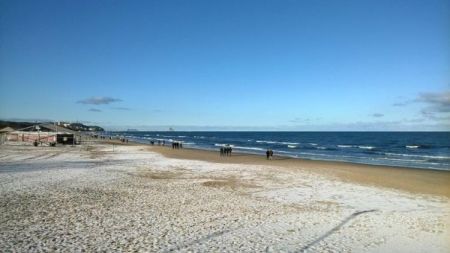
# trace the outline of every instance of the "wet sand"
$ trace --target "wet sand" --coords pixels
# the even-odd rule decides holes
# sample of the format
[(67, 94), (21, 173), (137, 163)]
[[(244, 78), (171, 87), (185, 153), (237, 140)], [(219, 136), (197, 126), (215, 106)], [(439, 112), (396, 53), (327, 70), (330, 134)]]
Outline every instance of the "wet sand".
[(266, 156), (240, 153), (233, 153), (231, 157), (220, 157), (219, 152), (186, 148), (182, 149), (173, 149), (167, 146), (148, 146), (149, 150), (156, 152), (170, 158), (207, 161), (209, 162), (278, 166), (283, 169), (294, 170), (305, 170), (321, 174), (330, 177), (336, 177), (345, 182), (352, 182), (364, 185), (384, 187), (420, 194), (429, 194), (450, 197), (450, 172), (446, 171), (430, 170), (396, 167), (369, 165), (341, 162), (319, 161), (291, 158), (278, 156), (274, 156), (273, 160), (266, 160)]

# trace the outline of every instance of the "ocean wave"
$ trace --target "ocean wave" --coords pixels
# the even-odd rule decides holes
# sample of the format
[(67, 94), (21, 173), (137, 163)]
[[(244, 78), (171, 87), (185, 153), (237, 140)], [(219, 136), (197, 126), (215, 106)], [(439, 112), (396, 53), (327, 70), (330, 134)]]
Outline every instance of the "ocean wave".
[(236, 149), (251, 150), (264, 151), (264, 149), (256, 147), (246, 147), (238, 146), (234, 146), (235, 150)]
[(340, 148), (351, 148), (355, 146), (352, 145), (336, 145)]
[(151, 138), (154, 140), (159, 141), (163, 142), (162, 141), (168, 142), (172, 142), (175, 140), (171, 139), (167, 139), (159, 138), (153, 138), (155, 139)]
[(300, 155), (314, 156), (312, 157), (317, 156), (332, 157), (332, 155), (321, 154), (319, 153), (320, 154), (316, 153), (302, 152), (297, 153)]
[(214, 146), (223, 147), (234, 147), (234, 145), (227, 144), (215, 143)]
[(281, 144), (290, 145), (298, 145), (301, 143), (293, 142), (281, 142)]
[(363, 149), (372, 150), (376, 148), (377, 147), (369, 146), (358, 146), (358, 148)]
[(297, 146), (295, 145), (287, 145), (288, 148), (297, 148)]
[(279, 153), (288, 154), (295, 155), (298, 153), (288, 151), (278, 150), (274, 150), (273, 149), (274, 153)]
[(181, 142), (185, 145), (194, 145), (197, 143), (191, 142)]
[(292, 142), (276, 141), (272, 141), (260, 140), (256, 140), (257, 143), (261, 143), (274, 144), (292, 145), (298, 145), (301, 144), (296, 142)]
[[(429, 149), (440, 148), (439, 146), (435, 146), (428, 144), (409, 144), (404, 146), (400, 146), (398, 147), (403, 147), (409, 149)], [(443, 147), (445, 146), (440, 146)]]
[(426, 158), (435, 159), (446, 160), (450, 160), (450, 156), (440, 156), (424, 155), (412, 154), (408, 154), (390, 153), (386, 152), (385, 155), (392, 156), (398, 156), (409, 157)]
[(273, 141), (268, 141), (260, 140), (256, 140), (257, 143), (263, 143), (274, 144), (279, 142)]
[(412, 162), (425, 162), (428, 160), (419, 159), (421, 160), (411, 159), (403, 159), (393, 158), (383, 157), (381, 158), (373, 158), (373, 160), (386, 160), (395, 161)]
[(337, 148), (331, 147), (318, 146), (314, 148), (317, 150), (317, 149), (320, 150), (328, 150), (332, 151), (337, 150)]
[(317, 146), (319, 144), (313, 143), (307, 143), (313, 146)]

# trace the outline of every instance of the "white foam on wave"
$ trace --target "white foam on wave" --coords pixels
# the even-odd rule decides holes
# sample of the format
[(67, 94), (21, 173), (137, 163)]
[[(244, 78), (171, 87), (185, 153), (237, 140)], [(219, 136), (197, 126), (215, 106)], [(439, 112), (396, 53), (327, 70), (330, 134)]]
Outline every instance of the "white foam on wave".
[(295, 145), (287, 145), (288, 148), (297, 148), (297, 146)]
[(293, 145), (298, 145), (301, 143), (291, 142), (281, 142), (282, 144)]
[(264, 151), (264, 149), (256, 147), (249, 147), (235, 146), (234, 148), (238, 149), (249, 150)]
[(440, 156), (424, 155), (407, 154), (390, 153), (385, 153), (385, 155), (392, 156), (396, 156), (413, 157), (423, 158), (440, 159), (450, 159), (450, 156)]
[(380, 158), (372, 158), (375, 160), (385, 160), (394, 161), (411, 162), (425, 162), (428, 160), (424, 160), (408, 159), (403, 159), (395, 158), (384, 157)]
[(416, 149), (420, 147), (421, 146), (415, 145), (407, 145), (404, 147), (412, 149)]
[(371, 150), (376, 148), (372, 146), (358, 146), (358, 148), (363, 149), (368, 149)]
[(268, 141), (260, 140), (255, 141), (258, 143), (263, 143), (274, 144), (279, 142), (273, 141)]
[(262, 143), (273, 144), (277, 144), (292, 145), (298, 145), (301, 144), (296, 142), (292, 142), (276, 141), (272, 141), (260, 140), (256, 140), (257, 143)]
[(350, 148), (355, 146), (352, 145), (337, 145), (338, 147), (343, 148)]
[(287, 154), (295, 155), (296, 153), (291, 152), (287, 151), (279, 150), (272, 150), (276, 153), (280, 153)]
[(223, 147), (234, 147), (234, 145), (224, 144), (219, 143), (215, 143), (214, 146)]

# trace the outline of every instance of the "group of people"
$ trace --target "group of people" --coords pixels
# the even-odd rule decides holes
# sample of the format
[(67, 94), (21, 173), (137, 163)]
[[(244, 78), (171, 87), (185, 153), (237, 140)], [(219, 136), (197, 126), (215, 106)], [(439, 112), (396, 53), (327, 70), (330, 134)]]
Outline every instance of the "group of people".
[[(229, 145), (225, 145), (227, 146), (220, 147), (220, 156), (231, 156), (232, 152), (233, 151), (231, 146)], [(183, 143), (178, 141), (174, 141), (170, 144), (172, 144), (172, 149), (182, 149), (183, 147)], [(266, 156), (267, 160), (271, 160), (273, 159), (273, 155), (274, 153), (272, 149), (267, 149), (266, 154)], [(157, 145), (161, 145), (163, 146), (165, 145), (165, 141), (163, 140), (157, 140)], [(150, 140), (150, 144), (154, 146), (155, 142), (154, 140)], [(128, 140), (126, 139), (122, 141), (128, 142)]]
[(271, 149), (267, 149), (266, 154), (267, 161), (268, 160), (272, 160), (273, 156), (273, 150)]
[(172, 149), (178, 149), (183, 148), (182, 142), (172, 142)]
[(221, 147), (220, 150), (220, 156), (231, 156), (232, 150), (233, 149), (229, 146), (225, 146), (227, 147)]

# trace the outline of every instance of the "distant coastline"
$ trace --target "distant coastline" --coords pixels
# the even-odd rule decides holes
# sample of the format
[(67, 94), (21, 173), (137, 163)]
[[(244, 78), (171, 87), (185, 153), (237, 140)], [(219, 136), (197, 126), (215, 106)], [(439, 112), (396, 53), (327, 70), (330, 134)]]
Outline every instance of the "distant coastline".
[(75, 131), (84, 131), (97, 132), (101, 132), (105, 131), (103, 127), (92, 125), (86, 125), (82, 123), (76, 122), (66, 122), (58, 121), (54, 122), (46, 121), (33, 122), (25, 121), (12, 121), (0, 120), (0, 129), (7, 127), (11, 127), (12, 129), (16, 130), (29, 127), (32, 126), (42, 124), (50, 124), (59, 126)]

